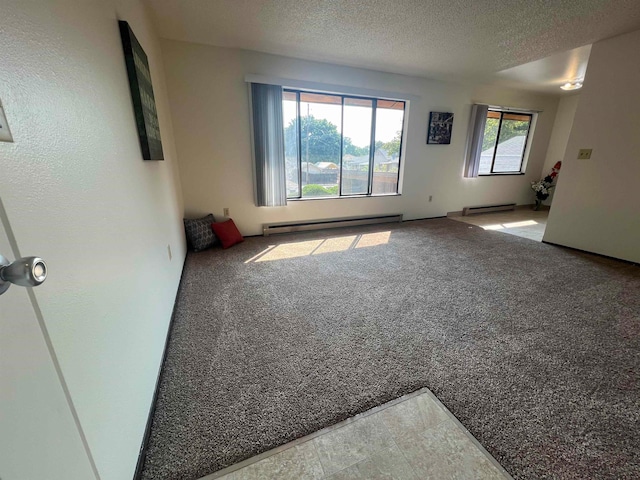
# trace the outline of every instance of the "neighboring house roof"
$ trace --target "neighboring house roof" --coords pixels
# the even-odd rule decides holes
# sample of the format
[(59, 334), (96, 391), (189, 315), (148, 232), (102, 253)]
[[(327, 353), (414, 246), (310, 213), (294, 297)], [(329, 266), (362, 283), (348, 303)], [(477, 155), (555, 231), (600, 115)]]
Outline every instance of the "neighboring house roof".
[[(526, 135), (519, 135), (499, 144), (494, 166), (494, 171), (498, 172), (505, 171), (516, 171), (520, 169), (523, 152), (526, 140)], [(491, 169), (491, 164), (494, 149), (490, 148), (481, 153), (479, 169), (479, 173), (489, 173)]]
[(304, 172), (320, 173), (322, 171), (316, 164), (309, 162), (301, 162), (301, 170)]
[(325, 169), (338, 169), (339, 167), (335, 163), (331, 162), (319, 162), (315, 164), (317, 167), (324, 170)]
[[(511, 138), (508, 140), (499, 144), (498, 151), (498, 156), (503, 155), (501, 156), (517, 155), (521, 156), (524, 146), (526, 139), (526, 135), (520, 135)], [(493, 152), (493, 148), (483, 151), (481, 155), (483, 156), (486, 154), (492, 156)]]
[[(381, 148), (377, 148), (374, 155), (374, 165), (382, 164), (397, 163), (398, 161), (397, 159), (393, 159), (388, 155), (386, 151)], [(364, 156), (352, 157), (347, 160), (347, 156), (344, 157), (345, 163), (348, 163), (350, 165), (365, 165), (369, 164), (369, 155), (362, 155)]]

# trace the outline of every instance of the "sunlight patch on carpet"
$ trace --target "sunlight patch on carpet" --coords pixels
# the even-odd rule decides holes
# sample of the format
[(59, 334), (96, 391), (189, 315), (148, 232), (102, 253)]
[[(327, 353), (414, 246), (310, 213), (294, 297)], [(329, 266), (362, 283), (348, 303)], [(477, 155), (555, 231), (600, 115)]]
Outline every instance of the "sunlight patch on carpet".
[(384, 245), (388, 243), (391, 235), (391, 231), (385, 231), (366, 234), (353, 235), (333, 237), (325, 239), (293, 242), (284, 243), (276, 245), (271, 245), (266, 249), (243, 263), (272, 261), (296, 258), (312, 255), (341, 252), (356, 248), (364, 248)]

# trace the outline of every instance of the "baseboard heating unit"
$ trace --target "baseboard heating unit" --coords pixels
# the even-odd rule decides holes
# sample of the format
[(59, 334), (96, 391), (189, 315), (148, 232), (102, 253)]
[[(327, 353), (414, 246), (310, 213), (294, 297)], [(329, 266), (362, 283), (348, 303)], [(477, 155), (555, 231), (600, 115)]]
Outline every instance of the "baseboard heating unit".
[(516, 204), (514, 203), (509, 204), (490, 205), (480, 206), (476, 206), (464, 207), (462, 213), (463, 217), (469, 215), (476, 213), (483, 213), (500, 211), (504, 211), (515, 210)]
[(263, 235), (268, 236), (271, 234), (323, 229), (365, 225), (398, 222), (402, 222), (403, 216), (402, 214), (358, 217), (351, 217), (328, 219), (323, 219), (300, 222), (292, 222), (265, 224), (263, 226)]

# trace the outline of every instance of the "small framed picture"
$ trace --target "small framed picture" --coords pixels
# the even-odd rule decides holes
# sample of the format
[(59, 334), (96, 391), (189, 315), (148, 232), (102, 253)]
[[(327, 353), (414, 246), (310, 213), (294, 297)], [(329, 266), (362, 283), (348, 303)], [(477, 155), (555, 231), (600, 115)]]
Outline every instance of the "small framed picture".
[(427, 144), (450, 144), (451, 142), (452, 127), (454, 114), (449, 112), (430, 112), (429, 125), (427, 135)]

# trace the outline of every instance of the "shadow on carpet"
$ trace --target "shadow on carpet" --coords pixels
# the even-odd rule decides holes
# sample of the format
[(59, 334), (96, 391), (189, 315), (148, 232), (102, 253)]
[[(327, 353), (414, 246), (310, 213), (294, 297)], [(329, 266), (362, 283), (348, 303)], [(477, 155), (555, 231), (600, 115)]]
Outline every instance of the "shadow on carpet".
[(147, 479), (196, 479), (423, 387), (428, 387), (515, 478), (640, 478), (640, 270), (639, 266), (543, 244), (446, 219), (437, 219), (349, 229), (251, 238), (227, 251), (216, 249), (187, 256), (142, 478)]

